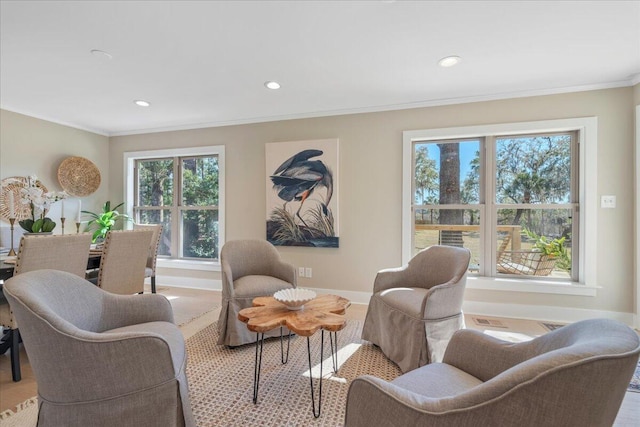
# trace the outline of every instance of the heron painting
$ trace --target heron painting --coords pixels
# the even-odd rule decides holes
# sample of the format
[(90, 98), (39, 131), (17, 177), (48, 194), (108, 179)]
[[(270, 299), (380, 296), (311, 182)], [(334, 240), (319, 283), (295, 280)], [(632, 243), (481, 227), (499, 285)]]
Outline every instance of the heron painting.
[(275, 245), (288, 246), (338, 247), (336, 204), (337, 198), (336, 178), (337, 164), (337, 139), (326, 140), (266, 144), (267, 182), (267, 240)]

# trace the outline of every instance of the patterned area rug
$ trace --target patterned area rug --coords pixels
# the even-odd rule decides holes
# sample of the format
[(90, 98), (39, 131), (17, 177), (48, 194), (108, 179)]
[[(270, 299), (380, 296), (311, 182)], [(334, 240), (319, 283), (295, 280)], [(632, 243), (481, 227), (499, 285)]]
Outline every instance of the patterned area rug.
[(635, 392), (640, 393), (640, 361), (639, 361), (634, 374), (632, 378), (631, 382), (627, 390), (633, 392)]
[(37, 397), (33, 397), (20, 404), (19, 404), (16, 411), (8, 410), (0, 413), (0, 425), (3, 427), (29, 427), (36, 426), (38, 412)]
[[(338, 345), (339, 371), (333, 375), (328, 334), (325, 333), (321, 416), (315, 420), (312, 411), (306, 337), (292, 337), (288, 364), (282, 366), (279, 339), (267, 340), (264, 344), (258, 403), (252, 404), (255, 354), (255, 345), (247, 345), (233, 349), (215, 345), (218, 337), (216, 322), (186, 341), (189, 358), (187, 374), (189, 379), (192, 406), (198, 426), (339, 426), (343, 425), (347, 392), (350, 382), (359, 375), (369, 374), (388, 380), (400, 376), (400, 371), (395, 364), (388, 361), (378, 348), (359, 339), (363, 322), (350, 320), (344, 330), (338, 333)], [(320, 335), (319, 331), (311, 339), (312, 374), (315, 383), (320, 373)], [(316, 383), (315, 396), (317, 400), (318, 387)]]
[[(379, 349), (359, 339), (363, 322), (350, 319), (344, 330), (338, 333), (338, 347), (339, 369), (337, 374), (333, 374), (328, 336), (325, 332), (321, 416), (316, 420), (312, 414), (306, 337), (292, 336), (288, 364), (281, 365), (280, 339), (269, 339), (264, 344), (258, 403), (252, 404), (255, 352), (255, 345), (247, 345), (233, 349), (217, 345), (217, 313), (209, 312), (195, 320), (208, 320), (207, 326), (187, 338), (188, 366), (187, 373), (189, 381), (191, 402), (197, 425), (201, 427), (226, 426), (343, 426), (346, 398), (350, 382), (359, 375), (370, 374), (390, 381), (401, 374), (395, 364), (389, 362)], [(37, 416), (37, 398), (33, 397), (19, 406), (17, 412), (7, 411), (0, 413), (0, 424), (4, 427), (35, 427)], [(312, 363), (315, 389), (314, 396), (318, 398), (318, 380), (320, 371), (320, 332), (311, 337)]]

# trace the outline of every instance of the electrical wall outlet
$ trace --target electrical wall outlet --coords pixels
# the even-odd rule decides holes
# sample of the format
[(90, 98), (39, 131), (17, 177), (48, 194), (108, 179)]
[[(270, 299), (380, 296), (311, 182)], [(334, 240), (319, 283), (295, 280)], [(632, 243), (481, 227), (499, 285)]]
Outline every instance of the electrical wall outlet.
[(605, 195), (601, 196), (601, 208), (616, 208), (616, 196), (614, 195)]
[(306, 269), (305, 267), (305, 275), (307, 278), (311, 278), (312, 276), (312, 268), (307, 267)]
[(305, 277), (305, 268), (303, 267), (299, 267), (298, 269), (298, 273), (299, 277)]

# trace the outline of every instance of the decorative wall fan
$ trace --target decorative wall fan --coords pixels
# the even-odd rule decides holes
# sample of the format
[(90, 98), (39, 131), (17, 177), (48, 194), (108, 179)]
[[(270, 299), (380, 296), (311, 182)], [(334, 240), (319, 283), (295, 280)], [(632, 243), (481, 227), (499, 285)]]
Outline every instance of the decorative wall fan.
[[(22, 197), (21, 190), (28, 186), (28, 177), (10, 177), (2, 180), (1, 184), (0, 203), (0, 217), (5, 220), (8, 220), (10, 216), (9, 207), (9, 193), (12, 192), (14, 196), (14, 212), (17, 226), (18, 222), (25, 219), (31, 218), (31, 210), (29, 205), (21, 203), (20, 201)], [(45, 193), (49, 191), (40, 180), (36, 180), (35, 186), (41, 189)]]

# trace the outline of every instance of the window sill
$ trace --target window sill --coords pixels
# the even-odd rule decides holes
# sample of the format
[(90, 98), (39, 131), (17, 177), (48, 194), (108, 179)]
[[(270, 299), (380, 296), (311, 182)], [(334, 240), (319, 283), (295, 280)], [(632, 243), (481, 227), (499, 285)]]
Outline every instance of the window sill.
[(476, 276), (468, 276), (467, 281), (467, 289), (474, 289), (493, 290), (502, 291), (523, 292), (553, 294), (557, 294), (595, 297), (598, 287), (585, 285), (575, 282), (562, 282), (539, 280), (526, 280), (511, 278), (499, 278)]
[(157, 266), (161, 268), (182, 269), (192, 270), (211, 271), (221, 271), (220, 264), (218, 261), (206, 261), (192, 260), (170, 259), (165, 259), (157, 258)]

